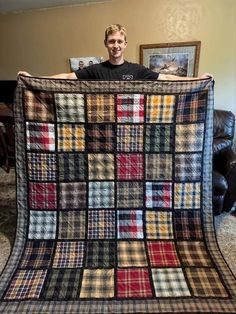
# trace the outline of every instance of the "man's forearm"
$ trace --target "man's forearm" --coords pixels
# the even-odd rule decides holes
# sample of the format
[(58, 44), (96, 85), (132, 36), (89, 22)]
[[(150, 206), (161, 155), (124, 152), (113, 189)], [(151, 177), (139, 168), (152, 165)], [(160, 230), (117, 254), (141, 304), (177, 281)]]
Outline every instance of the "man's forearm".
[(213, 80), (213, 76), (211, 74), (207, 73), (205, 73), (199, 77), (185, 77), (179, 76), (168, 74), (164, 74), (160, 73), (158, 77), (159, 80), (193, 80), (197, 79), (212, 78)]

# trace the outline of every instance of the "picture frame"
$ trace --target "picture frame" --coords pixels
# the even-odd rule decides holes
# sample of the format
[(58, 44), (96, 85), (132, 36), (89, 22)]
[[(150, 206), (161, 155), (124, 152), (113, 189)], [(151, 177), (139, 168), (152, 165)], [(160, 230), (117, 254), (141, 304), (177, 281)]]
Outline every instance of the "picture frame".
[(103, 57), (97, 57), (94, 56), (90, 57), (73, 57), (69, 58), (70, 69), (72, 73), (73, 72), (81, 68), (81, 69), (93, 64), (101, 63), (103, 61)]
[(180, 42), (168, 43), (152, 44), (140, 45), (140, 63), (148, 68), (152, 69), (153, 71), (165, 74), (171, 74), (181, 76), (185, 76), (196, 77), (198, 74), (199, 60), (201, 44), (201, 41), (193, 41), (189, 42)]

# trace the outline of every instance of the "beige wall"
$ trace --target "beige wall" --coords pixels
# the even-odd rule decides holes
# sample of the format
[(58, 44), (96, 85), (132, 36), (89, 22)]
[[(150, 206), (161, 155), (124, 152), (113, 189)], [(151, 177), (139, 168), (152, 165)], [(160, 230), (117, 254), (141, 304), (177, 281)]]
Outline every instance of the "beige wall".
[(69, 71), (68, 57), (91, 56), (102, 56), (106, 59), (106, 52), (103, 45), (104, 28), (111, 23), (122, 23), (128, 28), (128, 47), (126, 53), (126, 59), (135, 62), (139, 61), (139, 44), (201, 40), (202, 44), (200, 56), (199, 73), (208, 72), (212, 73), (216, 79), (215, 92), (215, 107), (236, 111), (236, 4), (236, 0), (114, 0), (109, 2), (80, 6), (28, 12), (17, 14), (0, 15), (0, 79), (14, 79), (19, 70), (25, 70), (35, 75), (47, 75), (62, 72)]

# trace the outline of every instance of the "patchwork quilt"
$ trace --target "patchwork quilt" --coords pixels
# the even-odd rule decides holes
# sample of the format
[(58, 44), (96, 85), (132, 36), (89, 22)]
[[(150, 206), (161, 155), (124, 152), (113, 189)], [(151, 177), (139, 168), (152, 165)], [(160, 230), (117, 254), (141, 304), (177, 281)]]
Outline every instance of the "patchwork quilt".
[(236, 313), (236, 281), (218, 249), (213, 226), (212, 207), (212, 148), (213, 110), (213, 82), (207, 79), (201, 80), (172, 82), (162, 81), (142, 81), (118, 82), (45, 79), (19, 76), (15, 108), (17, 194), (18, 219), (15, 243), (7, 265), (0, 279), (0, 313), (9, 313), (197, 313)]

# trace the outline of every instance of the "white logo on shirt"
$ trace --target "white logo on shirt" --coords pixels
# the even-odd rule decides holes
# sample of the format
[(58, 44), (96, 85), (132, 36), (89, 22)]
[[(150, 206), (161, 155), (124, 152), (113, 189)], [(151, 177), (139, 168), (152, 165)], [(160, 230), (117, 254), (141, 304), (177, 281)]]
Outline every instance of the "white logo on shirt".
[(122, 79), (125, 80), (132, 80), (133, 79), (133, 75), (122, 75)]

